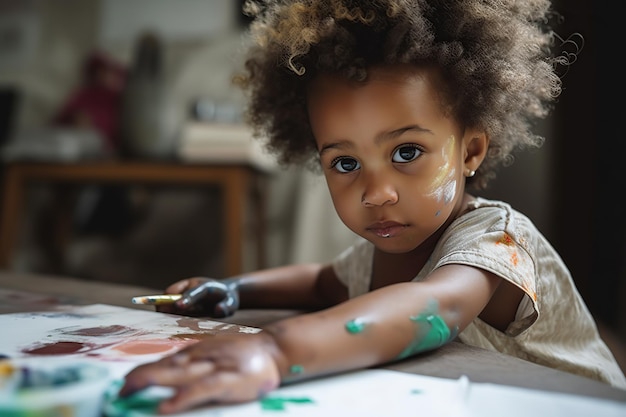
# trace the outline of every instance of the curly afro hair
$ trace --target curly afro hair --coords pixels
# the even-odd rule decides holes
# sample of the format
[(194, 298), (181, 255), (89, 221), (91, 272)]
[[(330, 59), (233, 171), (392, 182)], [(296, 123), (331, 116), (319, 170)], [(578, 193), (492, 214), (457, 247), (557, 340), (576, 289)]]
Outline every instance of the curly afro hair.
[(254, 18), (250, 28), (251, 42), (246, 52), (245, 66), (234, 80), (247, 94), (248, 102), (245, 117), (258, 138), (265, 138), (268, 150), (275, 154), (282, 165), (301, 164), (313, 167), (318, 160), (316, 145), (307, 116), (306, 97), (307, 84), (320, 73), (333, 73), (361, 83), (368, 80), (368, 67), (399, 64), (434, 65), (439, 68), (447, 86), (444, 96), (446, 106), (461, 125), (483, 128), (491, 139), (488, 154), (475, 176), (467, 179), (469, 187), (484, 188), (495, 175), (498, 165), (510, 163), (514, 149), (541, 145), (543, 139), (533, 133), (533, 122), (547, 116), (555, 99), (561, 92), (561, 82), (555, 67), (565, 58), (551, 55), (553, 41), (557, 38), (548, 25), (550, 18), (557, 15), (550, 10), (550, 0), (294, 0), (248, 0), (243, 10)]

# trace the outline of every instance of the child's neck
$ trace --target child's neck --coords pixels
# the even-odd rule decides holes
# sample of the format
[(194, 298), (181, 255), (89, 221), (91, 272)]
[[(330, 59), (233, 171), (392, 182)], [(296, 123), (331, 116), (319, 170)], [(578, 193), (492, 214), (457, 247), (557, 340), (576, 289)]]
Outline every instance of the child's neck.
[(374, 290), (392, 284), (411, 281), (421, 271), (433, 250), (425, 251), (417, 250), (405, 253), (385, 253), (376, 248), (374, 252), (370, 290)]
[(409, 252), (403, 253), (387, 253), (375, 248), (373, 257), (372, 274), (370, 290), (372, 290), (396, 283), (410, 281), (418, 275), (428, 260), (441, 236), (453, 221), (467, 211), (468, 204), (476, 198), (466, 193), (463, 198), (447, 221), (432, 235), (418, 247)]

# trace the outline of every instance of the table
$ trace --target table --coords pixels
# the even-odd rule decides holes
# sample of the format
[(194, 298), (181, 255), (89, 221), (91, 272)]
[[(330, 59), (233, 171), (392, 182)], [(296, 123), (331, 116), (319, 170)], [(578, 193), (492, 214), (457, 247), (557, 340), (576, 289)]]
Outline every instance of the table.
[[(588, 396), (626, 402), (626, 391), (614, 388), (596, 381), (542, 366), (507, 355), (470, 346), (457, 342), (452, 342), (436, 350), (381, 367), (385, 369), (437, 377), (457, 379), (465, 374), (473, 382), (486, 382), (553, 392), (557, 392)], [(74, 297), (76, 302), (84, 304), (99, 303), (153, 310), (150, 306), (133, 305), (130, 301), (133, 296), (142, 294), (153, 293), (158, 290), (151, 288), (82, 280), (66, 277), (7, 272), (0, 271), (0, 288), (31, 291), (53, 295)], [(300, 313), (292, 310), (241, 310), (230, 318), (216, 320), (262, 328), (267, 322)]]
[[(9, 267), (18, 240), (24, 209), (26, 189), (31, 183), (39, 182), (44, 183), (81, 185), (100, 184), (135, 184), (205, 186), (218, 186), (223, 191), (222, 206), (226, 233), (222, 237), (225, 256), (224, 263), (224, 273), (228, 276), (236, 275), (244, 272), (244, 240), (246, 219), (248, 218), (248, 207), (252, 207), (253, 231), (249, 236), (256, 241), (256, 268), (265, 267), (265, 192), (265, 171), (247, 163), (227, 164), (200, 164), (153, 162), (115, 161), (99, 161), (79, 163), (42, 163), (14, 162), (6, 164), (4, 168), (4, 182), (0, 223), (0, 269)], [(57, 239), (61, 246), (64, 239)], [(67, 229), (67, 224), (59, 227)]]

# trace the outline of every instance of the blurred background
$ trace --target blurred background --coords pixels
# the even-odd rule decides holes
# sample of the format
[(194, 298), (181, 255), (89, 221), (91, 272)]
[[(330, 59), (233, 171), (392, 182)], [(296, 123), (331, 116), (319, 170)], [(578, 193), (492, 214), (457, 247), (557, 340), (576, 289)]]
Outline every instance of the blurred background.
[[(238, 124), (244, 99), (229, 81), (233, 69), (238, 65), (248, 23), (237, 0), (0, 0), (0, 144), (4, 150), (0, 168), (0, 180), (6, 165), (18, 159), (71, 163), (95, 157), (119, 157), (176, 160), (181, 137), (189, 125), (197, 121)], [(625, 214), (618, 198), (626, 189), (625, 176), (620, 167), (624, 153), (619, 127), (624, 105), (612, 104), (622, 83), (610, 49), (618, 38), (607, 2), (588, 0), (556, 0), (553, 7), (563, 16), (557, 33), (585, 45), (563, 78), (564, 90), (551, 117), (537, 129), (547, 138), (543, 148), (517, 155), (514, 164), (503, 170), (485, 197), (504, 199), (529, 216), (560, 252), (593, 314), (622, 341), (626, 341), (626, 275)], [(162, 288), (175, 280), (194, 275), (224, 277), (219, 208), (220, 191), (189, 187), (87, 186), (77, 192), (70, 240), (62, 249), (63, 267), (50, 254), (51, 219), (66, 208), (57, 204), (54, 188), (44, 183), (29, 187), (17, 246), (7, 266), (10, 270), (70, 275), (86, 279), (129, 283)], [(269, 161), (263, 170), (268, 179), (266, 222), (267, 228), (266, 267), (292, 262), (329, 260), (357, 239), (336, 218), (322, 178), (297, 168), (287, 171), (277, 170)], [(563, 51), (575, 52), (570, 43)], [(255, 267), (248, 261), (243, 270)]]
[[(172, 162), (186, 159), (203, 163), (206, 150), (185, 145), (184, 139), (206, 134), (208, 124), (222, 127), (239, 123), (244, 97), (231, 84), (232, 71), (239, 65), (248, 22), (238, 0), (0, 0), (0, 89), (2, 93), (2, 162), (33, 161), (69, 163), (103, 159), (137, 160)], [(195, 275), (225, 277), (222, 243), (220, 189), (194, 187), (88, 186), (78, 192), (72, 203), (71, 235), (60, 248), (57, 226), (59, 216), (70, 209), (66, 201), (58, 202), (59, 187), (39, 183), (29, 186), (19, 241), (8, 263), (11, 270), (66, 274), (97, 280), (134, 283), (162, 288), (178, 279)], [(346, 248), (355, 239), (334, 214), (322, 177), (299, 169), (279, 172), (269, 155), (260, 154), (251, 159), (269, 182), (266, 197), (266, 266), (275, 266), (289, 262), (327, 260)], [(245, 271), (257, 266), (249, 256), (243, 260)]]

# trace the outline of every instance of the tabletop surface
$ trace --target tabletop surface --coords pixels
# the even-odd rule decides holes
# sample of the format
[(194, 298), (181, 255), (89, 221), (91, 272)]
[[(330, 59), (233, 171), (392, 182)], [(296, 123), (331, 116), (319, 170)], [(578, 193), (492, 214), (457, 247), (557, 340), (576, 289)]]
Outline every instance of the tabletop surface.
[[(383, 366), (381, 368), (429, 376), (457, 379), (464, 375), (474, 382), (485, 382), (534, 389), (602, 398), (626, 402), (626, 391), (614, 388), (593, 380), (539, 365), (507, 355), (470, 346), (457, 342), (452, 342), (433, 351), (421, 354), (415, 357)], [(8, 272), (0, 271), (0, 288), (31, 292), (61, 297), (64, 302), (78, 305), (91, 304), (106, 304), (154, 311), (154, 307), (131, 304), (132, 296), (160, 293), (160, 289), (77, 279), (68, 277)], [(215, 320), (262, 328), (268, 322), (299, 313), (292, 310), (242, 310), (227, 319)], [(9, 309), (0, 307), (0, 313), (10, 313)]]

